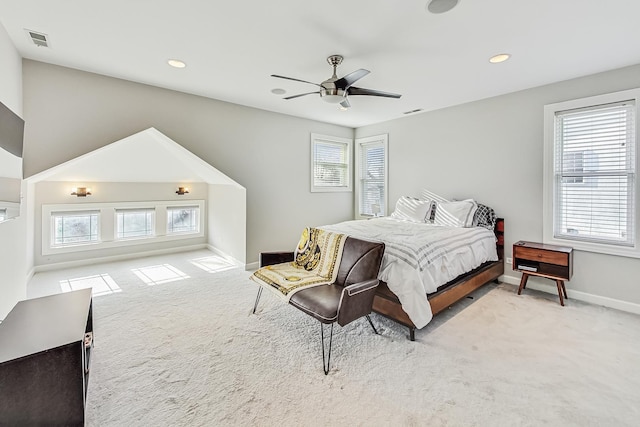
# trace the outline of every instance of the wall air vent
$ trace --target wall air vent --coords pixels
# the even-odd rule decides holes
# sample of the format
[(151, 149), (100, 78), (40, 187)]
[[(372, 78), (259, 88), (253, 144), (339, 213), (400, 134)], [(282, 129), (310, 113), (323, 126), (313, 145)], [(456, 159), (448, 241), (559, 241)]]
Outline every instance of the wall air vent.
[(50, 43), (49, 42), (48, 37), (46, 34), (37, 32), (35, 31), (25, 29), (26, 32), (29, 37), (29, 38), (36, 46), (41, 47), (50, 47)]

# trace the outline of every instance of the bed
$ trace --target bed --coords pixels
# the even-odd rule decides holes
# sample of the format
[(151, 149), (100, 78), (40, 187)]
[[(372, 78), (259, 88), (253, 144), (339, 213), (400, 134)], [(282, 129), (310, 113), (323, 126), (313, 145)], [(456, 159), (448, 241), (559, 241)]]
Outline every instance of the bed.
[[(393, 216), (389, 217), (350, 221), (319, 227), (330, 231), (339, 232), (358, 238), (385, 242), (386, 247), (379, 275), (380, 282), (373, 305), (373, 310), (409, 328), (409, 338), (415, 341), (415, 330), (424, 327), (436, 314), (485, 284), (496, 280), (505, 271), (502, 259), (501, 241), (496, 234), (502, 234), (503, 221), (494, 219), (493, 226), (472, 226), (471, 217), (463, 224), (448, 224), (446, 220), (433, 221), (432, 210), (424, 211), (414, 206), (408, 216), (395, 215), (399, 209), (398, 203)], [(411, 220), (411, 216), (422, 217), (426, 215), (426, 221)], [(446, 212), (444, 204), (438, 205), (442, 212)]]

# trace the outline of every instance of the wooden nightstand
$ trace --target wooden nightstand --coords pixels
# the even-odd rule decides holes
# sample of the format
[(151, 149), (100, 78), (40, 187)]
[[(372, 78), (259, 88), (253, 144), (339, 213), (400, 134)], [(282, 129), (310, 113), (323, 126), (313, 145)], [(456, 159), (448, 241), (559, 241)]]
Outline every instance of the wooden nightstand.
[(519, 296), (524, 288), (530, 275), (547, 278), (556, 281), (561, 306), (565, 306), (563, 297), (568, 299), (564, 282), (570, 280), (573, 272), (573, 248), (525, 241), (518, 241), (513, 246), (513, 269), (523, 273), (518, 292)]

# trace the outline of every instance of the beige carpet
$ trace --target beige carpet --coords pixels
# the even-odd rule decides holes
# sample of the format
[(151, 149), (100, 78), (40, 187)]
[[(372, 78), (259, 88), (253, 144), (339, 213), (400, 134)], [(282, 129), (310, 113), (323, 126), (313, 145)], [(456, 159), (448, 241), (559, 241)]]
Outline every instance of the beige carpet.
[(416, 343), (406, 340), (406, 330), (377, 315), (372, 316), (382, 335), (374, 335), (364, 319), (336, 330), (331, 371), (327, 377), (322, 372), (318, 322), (264, 292), (257, 316), (250, 314), (257, 287), (241, 269), (227, 269), (207, 251), (149, 258), (80, 269), (37, 274), (29, 285), (30, 297), (53, 292), (61, 284), (79, 285), (81, 277), (106, 273), (121, 291), (110, 294), (108, 289), (94, 299), (95, 348), (87, 402), (87, 424), (93, 426), (216, 426), (220, 425), (349, 426), (357, 425), (394, 426), (637, 426), (640, 421), (640, 317), (571, 300), (562, 308), (554, 296), (530, 291), (518, 297), (513, 286), (490, 284), (418, 332)]

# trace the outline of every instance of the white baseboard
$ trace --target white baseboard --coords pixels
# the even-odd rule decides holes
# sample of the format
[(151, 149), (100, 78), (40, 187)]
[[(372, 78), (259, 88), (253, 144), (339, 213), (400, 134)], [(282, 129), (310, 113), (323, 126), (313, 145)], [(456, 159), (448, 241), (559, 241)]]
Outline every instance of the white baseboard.
[(233, 257), (229, 255), (217, 248), (209, 244), (207, 244), (207, 248), (211, 251), (217, 255), (234, 264), (238, 266), (245, 266), (246, 264)]
[(257, 260), (256, 262), (250, 263), (245, 264), (245, 271), (250, 271), (257, 270), (259, 267), (259, 263)]
[(48, 264), (34, 266), (32, 270), (32, 274), (41, 272), (57, 270), (101, 263), (141, 258), (151, 256), (170, 254), (202, 249), (207, 248), (207, 244), (201, 244), (146, 251), (127, 254), (93, 258)]
[(35, 273), (35, 267), (33, 267), (27, 272), (26, 279), (26, 283), (28, 283), (31, 279)]
[[(569, 289), (567, 289), (567, 294), (569, 298), (593, 304), (598, 305), (636, 314), (640, 314), (640, 304), (625, 301), (578, 291)], [(527, 289), (531, 289), (557, 295), (557, 287), (555, 285), (547, 285), (529, 281), (527, 284)], [(520, 278), (518, 277), (502, 275), (499, 279), (502, 282), (517, 286), (520, 284)]]

